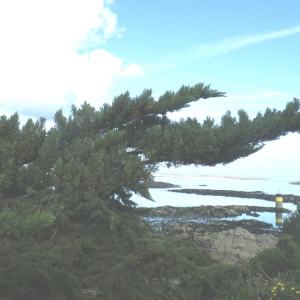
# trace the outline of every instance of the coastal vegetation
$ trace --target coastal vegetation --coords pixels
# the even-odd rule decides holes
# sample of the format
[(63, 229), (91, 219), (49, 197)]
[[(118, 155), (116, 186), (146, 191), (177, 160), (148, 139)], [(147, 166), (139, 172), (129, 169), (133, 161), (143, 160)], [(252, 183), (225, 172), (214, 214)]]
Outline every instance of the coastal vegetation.
[[(114, 98), (111, 105), (105, 103), (98, 111), (86, 102), (78, 108), (73, 105), (70, 116), (66, 117), (60, 109), (54, 116), (54, 127), (45, 130), (46, 120), (42, 117), (35, 122), (30, 118), (21, 128), (18, 113), (9, 117), (1, 116), (0, 124), (0, 299), (93, 299), (191, 299), (263, 299), (267, 297), (281, 299), (296, 298), (300, 289), (300, 262), (299, 211), (293, 214), (283, 225), (284, 236), (276, 249), (263, 252), (243, 266), (227, 265), (215, 260), (203, 249), (192, 243), (161, 236), (135, 214), (136, 205), (131, 199), (133, 192), (152, 201), (148, 187), (153, 181), (153, 174), (161, 163), (171, 166), (190, 165), (210, 166), (225, 164), (259, 151), (267, 141), (273, 140), (290, 132), (300, 132), (300, 104), (298, 98), (288, 103), (283, 111), (268, 108), (251, 120), (245, 111), (239, 110), (237, 119), (227, 111), (218, 125), (209, 117), (202, 123), (190, 118), (176, 122), (169, 119), (167, 114), (187, 107), (190, 102), (215, 97), (222, 97), (226, 94), (197, 83), (194, 87), (183, 86), (176, 92), (168, 91), (157, 100), (152, 97), (151, 90), (144, 90), (140, 96), (132, 98), (128, 92)], [(282, 293), (286, 298), (278, 298)]]

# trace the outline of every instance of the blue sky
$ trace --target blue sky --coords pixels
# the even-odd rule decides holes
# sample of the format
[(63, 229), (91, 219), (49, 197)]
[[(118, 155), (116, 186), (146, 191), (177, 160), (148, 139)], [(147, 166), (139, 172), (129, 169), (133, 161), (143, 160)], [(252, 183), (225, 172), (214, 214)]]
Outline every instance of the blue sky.
[[(267, 107), (282, 109), (294, 97), (300, 98), (300, 23), (299, 18), (300, 4), (299, 0), (274, 1), (260, 0), (246, 1), (220, 0), (210, 1), (172, 0), (148, 1), (118, 0), (113, 1), (95, 0), (12, 0), (0, 2), (0, 114), (10, 115), (17, 110), (23, 122), (30, 117), (36, 118), (42, 116), (48, 118), (50, 127), (54, 113), (61, 107), (67, 115), (72, 102), (78, 105), (86, 101), (97, 107), (127, 90), (134, 96), (141, 93), (144, 88), (152, 88), (154, 96), (158, 97), (167, 90), (177, 90), (182, 84), (193, 85), (198, 82), (210, 83), (213, 88), (227, 93), (227, 98), (201, 100), (182, 112), (174, 114), (173, 118), (192, 116), (202, 120), (209, 114), (218, 121), (223, 113), (230, 109), (234, 113), (242, 107), (252, 117)], [(252, 165), (252, 160), (259, 160), (258, 154), (271, 165), (289, 151), (290, 167), (285, 169), (296, 173), (300, 166), (295, 162), (300, 152), (299, 133), (277, 140), (274, 147), (268, 147), (244, 161)]]

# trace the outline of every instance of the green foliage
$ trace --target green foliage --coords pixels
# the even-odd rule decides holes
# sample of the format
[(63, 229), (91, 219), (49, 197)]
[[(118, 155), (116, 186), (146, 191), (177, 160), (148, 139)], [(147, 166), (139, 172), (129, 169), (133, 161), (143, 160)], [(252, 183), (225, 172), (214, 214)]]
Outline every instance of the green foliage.
[[(275, 276), (278, 272), (283, 273), (289, 272), (297, 274), (300, 270), (300, 241), (299, 237), (300, 215), (300, 211), (299, 210), (289, 215), (290, 216), (284, 220), (282, 229), (284, 233), (284, 235), (280, 240), (276, 248), (274, 249), (269, 249), (259, 254), (254, 260), (261, 269), (265, 272), (271, 276)], [(297, 276), (300, 284), (300, 278), (298, 274)]]
[[(5, 262), (1, 261), (0, 270), (0, 283), (1, 297), (5, 297), (8, 299), (38, 299), (52, 300), (57, 299), (61, 300), (74, 299), (82, 299), (79, 281), (71, 272), (70, 263), (67, 257), (60, 253), (53, 247), (50, 248), (45, 245), (39, 245), (29, 240), (21, 240), (17, 242), (13, 242), (5, 248), (1, 247), (2, 255), (7, 255)], [(7, 248), (10, 248), (11, 252), (9, 254)]]
[(290, 214), (288, 218), (285, 219), (283, 223), (283, 231), (288, 234), (293, 236), (300, 245), (300, 204), (298, 204), (297, 211), (294, 212)]
[[(211, 258), (199, 248), (186, 245), (181, 242), (165, 239), (157, 239), (149, 238), (140, 240), (134, 251), (127, 256), (120, 264), (113, 268), (112, 272), (107, 279), (106, 287), (106, 291), (110, 299), (156, 299), (182, 299), (182, 286), (188, 287), (189, 293), (189, 297), (199, 295), (202, 293), (203, 286), (198, 284), (193, 283), (192, 277), (197, 282), (196, 273), (202, 270), (201, 267), (212, 263)], [(133, 291), (131, 286), (135, 286)]]
[(24, 218), (24, 215), (20, 215), (15, 209), (5, 208), (0, 214), (0, 238), (13, 239), (31, 235), (35, 236), (42, 230), (53, 225), (56, 218), (53, 213), (49, 212), (37, 212), (28, 216)]
[(257, 255), (252, 262), (253, 268), (257, 268), (257, 271), (262, 270), (270, 276), (276, 276), (278, 272), (283, 273), (289, 270), (294, 270), (300, 267), (300, 252), (299, 243), (295, 242), (294, 238), (290, 236), (285, 236), (280, 239), (278, 246), (274, 249), (269, 249)]
[[(28, 164), (37, 159), (38, 155), (38, 151), (44, 141), (46, 134), (44, 127), (46, 119), (42, 118), (34, 124), (30, 118), (20, 131), (19, 126), (18, 114), (15, 114), (8, 119), (4, 116), (1, 117), (0, 122), (0, 136), (1, 140), (0, 147), (0, 188), (2, 197), (15, 197), (24, 194), (26, 186), (18, 182), (18, 175), (21, 169), (27, 168)], [(38, 178), (34, 177), (30, 180), (37, 179)]]
[[(153, 99), (151, 90), (144, 90), (142, 94), (134, 98), (127, 92), (113, 99), (112, 104), (104, 104), (98, 111), (86, 102), (79, 108), (72, 106), (71, 115), (67, 118), (60, 109), (54, 116), (54, 127), (46, 131), (44, 117), (34, 123), (30, 118), (21, 129), (17, 112), (10, 117), (2, 116), (0, 122), (0, 288), (4, 292), (3, 297), (10, 299), (83, 299), (82, 288), (97, 288), (105, 299), (210, 299), (231, 294), (244, 286), (243, 271), (231, 266), (225, 266), (214, 262), (207, 253), (194, 245), (157, 236), (134, 216), (135, 203), (131, 199), (133, 192), (152, 201), (148, 188), (153, 179), (153, 173), (162, 162), (169, 166), (225, 164), (249, 155), (261, 149), (266, 141), (276, 139), (290, 131), (300, 131), (299, 99), (289, 102), (284, 111), (267, 109), (264, 114), (259, 113), (252, 121), (244, 110), (238, 111), (238, 118), (232, 117), (230, 112), (225, 113), (219, 125), (208, 117), (202, 123), (190, 118), (175, 122), (166, 117), (168, 113), (187, 107), (190, 102), (213, 97), (222, 97), (226, 94), (199, 83), (192, 87), (183, 86), (176, 92), (168, 91), (157, 100)], [(298, 276), (298, 267), (288, 258), (275, 267), (281, 270), (289, 268)], [(294, 240), (287, 237), (286, 241), (289, 251), (294, 251), (293, 261), (297, 261), (299, 252)], [(287, 221), (286, 230), (298, 238), (294, 225), (298, 223), (298, 215)], [(279, 250), (258, 258), (274, 261), (284, 252), (283, 246), (279, 246)]]
[(249, 264), (244, 266), (243, 275), (241, 279), (241, 286), (228, 297), (220, 298), (224, 300), (230, 299), (234, 300), (243, 299), (300, 299), (300, 252), (299, 227), (300, 221), (299, 210), (290, 215), (283, 223), (283, 234), (276, 248), (272, 249), (268, 249), (258, 254), (257, 256), (250, 260)]

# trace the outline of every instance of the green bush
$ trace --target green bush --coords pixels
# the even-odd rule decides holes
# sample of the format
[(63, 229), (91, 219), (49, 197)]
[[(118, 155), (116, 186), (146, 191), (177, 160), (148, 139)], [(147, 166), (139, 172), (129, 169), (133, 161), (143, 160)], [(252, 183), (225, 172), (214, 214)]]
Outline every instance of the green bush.
[(284, 220), (282, 228), (283, 232), (288, 234), (294, 237), (299, 244), (300, 244), (300, 204), (298, 204), (297, 209), (298, 210), (292, 213)]
[(52, 226), (54, 223), (56, 218), (52, 212), (41, 212), (39, 211), (30, 215), (26, 217), (22, 215), (18, 214), (16, 210), (12, 208), (5, 208), (0, 214), (0, 238), (14, 239), (19, 238), (23, 236), (36, 235), (44, 228)]
[(105, 299), (116, 299), (121, 300), (130, 299), (134, 300), (159, 299), (189, 300), (196, 299), (210, 299), (223, 294), (229, 291), (232, 285), (240, 277), (240, 272), (237, 272), (238, 266), (224, 265), (213, 260), (207, 252), (193, 243), (163, 237), (157, 238), (145, 238), (141, 239), (135, 249), (125, 257), (124, 261), (113, 267), (103, 286), (103, 295), (105, 295)]
[[(1, 297), (13, 300), (15, 299), (46, 300), (54, 300), (83, 299), (81, 295), (81, 289), (80, 280), (71, 272), (71, 265), (69, 259), (54, 248), (49, 248), (30, 241), (21, 239), (20, 241), (11, 241), (9, 246), (11, 251), (6, 261), (0, 260), (0, 283)], [(1, 249), (1, 252), (8, 253), (8, 251), (4, 252), (7, 249)]]

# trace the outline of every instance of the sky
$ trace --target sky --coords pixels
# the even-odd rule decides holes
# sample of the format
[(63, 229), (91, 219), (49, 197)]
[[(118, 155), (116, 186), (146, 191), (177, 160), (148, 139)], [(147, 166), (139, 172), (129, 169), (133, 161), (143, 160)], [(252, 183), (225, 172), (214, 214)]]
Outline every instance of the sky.
[[(199, 82), (210, 84), (212, 88), (226, 93), (227, 97), (203, 100), (193, 103), (190, 107), (170, 116), (173, 120), (193, 116), (200, 121), (211, 115), (217, 122), (228, 109), (234, 114), (240, 109), (246, 110), (251, 118), (268, 107), (281, 109), (295, 97), (300, 98), (300, 22), (299, 18), (300, 0), (273, 1), (265, 0), (242, 1), (206, 0), (158, 0), (147, 1), (119, 0), (5, 0), (0, 2), (0, 114), (9, 116), (17, 111), (23, 123), (29, 118), (47, 117), (47, 127), (52, 127), (53, 114), (61, 108), (67, 116), (72, 104), (79, 105), (85, 101), (98, 108), (105, 102), (110, 103), (114, 97), (128, 90), (132, 96), (138, 95), (146, 88), (151, 88), (156, 99), (167, 90), (177, 90), (183, 85), (193, 85)], [(288, 135), (274, 142), (267, 143), (264, 149), (248, 158), (215, 170), (219, 172), (236, 172), (252, 167), (253, 172), (271, 171), (297, 175), (299, 169), (300, 135), (296, 133)], [(259, 161), (260, 168), (253, 167)]]

